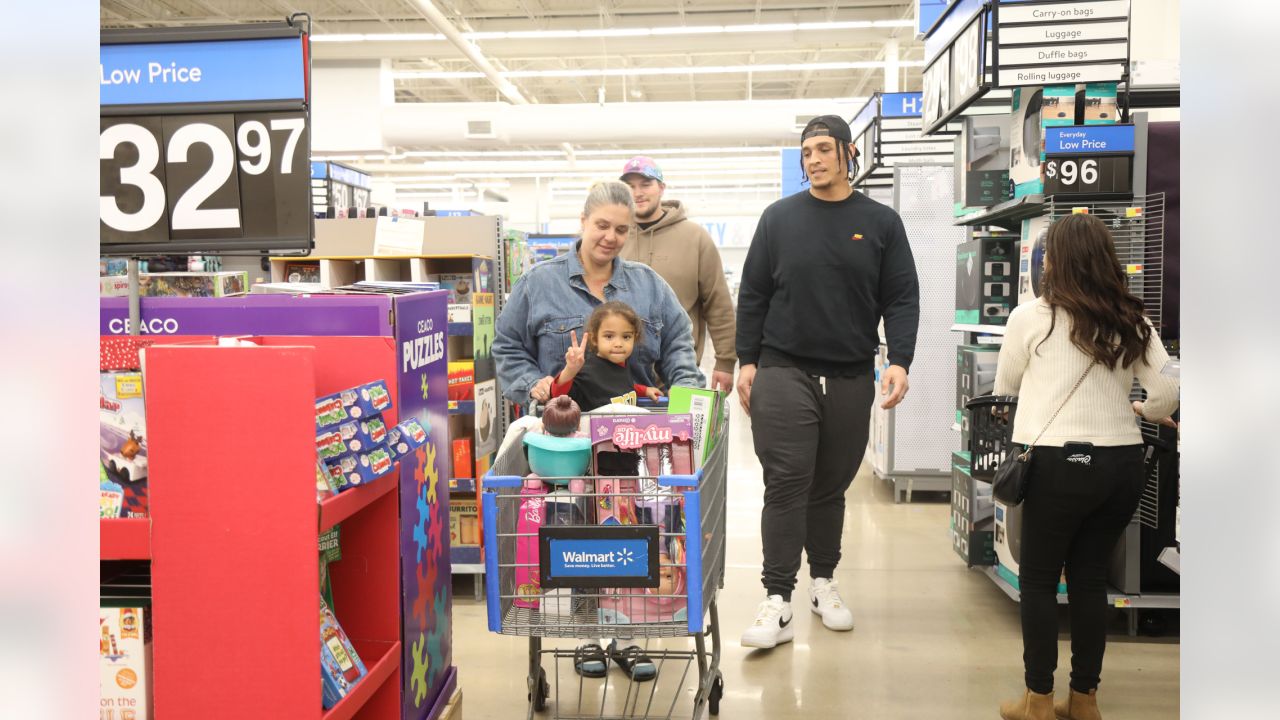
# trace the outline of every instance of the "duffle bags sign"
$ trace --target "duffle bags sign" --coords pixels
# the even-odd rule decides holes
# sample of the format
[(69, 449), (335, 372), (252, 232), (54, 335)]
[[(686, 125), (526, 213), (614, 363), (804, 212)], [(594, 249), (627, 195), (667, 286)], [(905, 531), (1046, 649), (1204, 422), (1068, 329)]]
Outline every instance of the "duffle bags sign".
[(1004, 88), (1120, 81), (1126, 78), (1129, 56), (1130, 0), (1081, 0), (1042, 2), (1023, 2), (1000, 0), (993, 4), (995, 32), (993, 58), (996, 86)]

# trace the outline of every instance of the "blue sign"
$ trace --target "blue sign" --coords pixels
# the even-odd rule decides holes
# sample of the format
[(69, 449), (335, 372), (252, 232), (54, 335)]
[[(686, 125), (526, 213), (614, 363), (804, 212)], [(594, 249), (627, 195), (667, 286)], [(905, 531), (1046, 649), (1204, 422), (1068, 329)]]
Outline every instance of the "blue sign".
[(925, 40), (925, 65), (932, 63), (968, 25), (969, 21), (983, 9), (984, 4), (983, 0), (959, 0), (949, 5), (944, 12), (944, 17), (937, 24)]
[(851, 136), (854, 141), (869, 127), (879, 112), (878, 103), (878, 98), (873, 95), (862, 108), (849, 122)]
[(328, 176), (328, 163), (321, 161), (313, 161), (310, 163), (311, 167), (311, 179), (326, 179)]
[(338, 164), (330, 163), (328, 172), (330, 178), (334, 181), (360, 188), (367, 189), (371, 189), (371, 176), (365, 173)]
[(613, 539), (572, 539), (552, 538), (549, 542), (550, 551), (548, 575), (554, 577), (647, 577), (649, 573), (649, 541), (645, 538)]
[(306, 99), (306, 78), (302, 37), (190, 42), (122, 44), (102, 44), (100, 50), (100, 104), (104, 106), (200, 103)]
[(890, 118), (921, 117), (923, 92), (905, 92), (903, 93), (886, 93), (881, 96), (881, 117)]
[(801, 166), (801, 150), (797, 148), (790, 148), (781, 150), (781, 197), (786, 197), (805, 190), (807, 180)]
[(1131, 153), (1135, 152), (1135, 129), (1133, 125), (1092, 125), (1084, 126), (1045, 127), (1045, 155), (1066, 154), (1078, 155), (1082, 154)]
[(918, 33), (922, 36), (926, 35), (933, 26), (945, 12), (948, 5), (955, 0), (916, 0), (916, 9)]

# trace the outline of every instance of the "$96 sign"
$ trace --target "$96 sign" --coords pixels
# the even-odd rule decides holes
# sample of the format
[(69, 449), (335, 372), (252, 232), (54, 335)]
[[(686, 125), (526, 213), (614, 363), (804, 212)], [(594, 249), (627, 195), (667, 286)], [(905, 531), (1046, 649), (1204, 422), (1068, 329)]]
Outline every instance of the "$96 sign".
[(304, 247), (309, 246), (311, 214), (308, 123), (304, 112), (261, 112), (102, 117), (100, 129), (100, 231), (104, 251), (154, 245), (149, 251), (241, 249)]

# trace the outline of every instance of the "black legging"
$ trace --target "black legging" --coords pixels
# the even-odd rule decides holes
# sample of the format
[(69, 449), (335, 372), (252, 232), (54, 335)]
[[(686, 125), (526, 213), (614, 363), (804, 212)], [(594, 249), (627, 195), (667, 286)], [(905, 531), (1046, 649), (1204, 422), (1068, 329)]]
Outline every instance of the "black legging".
[(1069, 595), (1072, 661), (1071, 687), (1084, 694), (1098, 687), (1106, 641), (1107, 574), (1114, 547), (1136, 511), (1144, 483), (1143, 445), (1116, 447), (1097, 447), (1087, 454), (1068, 454), (1058, 447), (1041, 446), (1034, 449), (1023, 508), (1021, 554), (1019, 563), (1026, 686), (1035, 693), (1052, 693), (1058, 653), (1057, 588), (1064, 565)]

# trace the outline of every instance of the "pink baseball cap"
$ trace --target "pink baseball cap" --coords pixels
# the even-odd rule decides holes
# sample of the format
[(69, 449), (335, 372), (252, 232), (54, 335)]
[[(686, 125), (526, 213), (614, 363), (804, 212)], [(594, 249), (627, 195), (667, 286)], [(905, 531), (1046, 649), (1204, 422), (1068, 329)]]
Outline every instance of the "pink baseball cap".
[(638, 174), (658, 181), (659, 182), (664, 182), (662, 171), (657, 164), (652, 158), (645, 156), (637, 156), (629, 160), (624, 167), (620, 180), (625, 181), (627, 175), (634, 174)]

